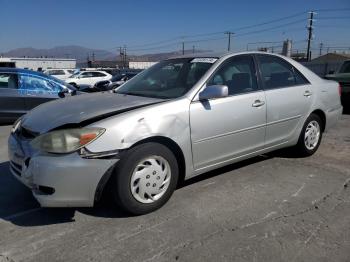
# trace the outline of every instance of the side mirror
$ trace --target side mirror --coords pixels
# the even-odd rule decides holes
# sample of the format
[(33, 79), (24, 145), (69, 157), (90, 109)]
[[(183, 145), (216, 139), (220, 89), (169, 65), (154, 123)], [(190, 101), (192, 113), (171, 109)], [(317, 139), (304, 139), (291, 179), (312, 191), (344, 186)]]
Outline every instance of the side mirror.
[(334, 74), (336, 72), (333, 70), (331, 70), (327, 73), (330, 74)]
[(199, 99), (200, 101), (204, 100), (208, 100), (210, 99), (227, 97), (228, 95), (228, 87), (225, 85), (210, 85), (212, 86), (207, 86), (203, 91), (199, 93)]

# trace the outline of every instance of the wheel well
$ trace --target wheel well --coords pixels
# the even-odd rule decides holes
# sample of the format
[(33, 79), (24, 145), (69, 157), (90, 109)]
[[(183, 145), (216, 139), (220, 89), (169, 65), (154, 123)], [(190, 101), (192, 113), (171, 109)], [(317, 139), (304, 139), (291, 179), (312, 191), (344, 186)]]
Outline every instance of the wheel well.
[(178, 163), (179, 169), (179, 175), (178, 184), (184, 181), (185, 177), (186, 169), (186, 165), (184, 156), (182, 151), (178, 144), (176, 142), (169, 138), (160, 136), (157, 136), (153, 137), (147, 138), (138, 142), (131, 147), (142, 144), (146, 143), (151, 142), (159, 143), (169, 148), (175, 156)]
[(312, 112), (312, 114), (314, 114), (318, 116), (319, 116), (322, 121), (322, 131), (324, 131), (326, 126), (326, 116), (324, 112), (322, 110), (318, 109)]

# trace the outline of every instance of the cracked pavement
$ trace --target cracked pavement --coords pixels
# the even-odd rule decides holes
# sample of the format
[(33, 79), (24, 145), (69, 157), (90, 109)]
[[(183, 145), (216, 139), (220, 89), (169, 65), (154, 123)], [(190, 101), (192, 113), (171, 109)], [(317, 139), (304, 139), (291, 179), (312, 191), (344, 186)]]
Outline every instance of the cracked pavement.
[(10, 130), (10, 126), (0, 126), (0, 262), (11, 261), (264, 261), (350, 261), (350, 115), (343, 115), (337, 126), (324, 135), (322, 143), (317, 153), (310, 158), (294, 158), (279, 152), (266, 155), (219, 169), (188, 181), (174, 193), (168, 204), (154, 213), (137, 217), (131, 217), (115, 208), (107, 198), (94, 208), (62, 209), (41, 209), (29, 191), (11, 176), (8, 169), (6, 140)]

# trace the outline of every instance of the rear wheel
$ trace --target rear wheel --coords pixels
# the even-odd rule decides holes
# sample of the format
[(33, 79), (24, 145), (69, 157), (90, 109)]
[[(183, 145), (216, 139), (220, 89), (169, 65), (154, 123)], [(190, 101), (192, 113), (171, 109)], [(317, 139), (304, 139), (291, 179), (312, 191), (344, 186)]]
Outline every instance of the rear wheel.
[(307, 119), (304, 125), (299, 138), (298, 143), (295, 148), (299, 156), (310, 156), (316, 152), (321, 142), (322, 136), (322, 129), (323, 123), (319, 116), (315, 114), (311, 114)]
[(148, 213), (153, 211), (161, 207), (168, 201), (176, 187), (178, 176), (178, 165), (174, 154), (168, 148), (161, 144), (155, 143), (145, 143), (132, 148), (120, 161), (117, 166), (114, 178), (113, 190), (114, 199), (122, 208), (131, 213), (137, 215)]

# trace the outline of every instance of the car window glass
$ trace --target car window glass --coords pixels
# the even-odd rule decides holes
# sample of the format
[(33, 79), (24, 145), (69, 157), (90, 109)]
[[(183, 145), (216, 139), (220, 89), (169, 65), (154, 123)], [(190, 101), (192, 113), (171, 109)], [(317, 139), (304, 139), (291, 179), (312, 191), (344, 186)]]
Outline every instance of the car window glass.
[(223, 63), (210, 79), (206, 85), (225, 85), (228, 87), (229, 95), (233, 95), (238, 94), (250, 92), (258, 90), (257, 80), (256, 78), (254, 62), (253, 58), (250, 56), (238, 56), (229, 59)]
[(350, 73), (350, 61), (346, 62), (344, 62), (343, 66), (342, 64), (340, 71), (339, 69), (339, 73)]
[(20, 75), (19, 83), (19, 87), (21, 90), (32, 91), (41, 91), (57, 93), (61, 90), (61, 86), (59, 84), (49, 80), (40, 77), (28, 75)]
[(81, 74), (82, 79), (83, 78), (87, 78), (92, 77), (92, 73), (90, 72), (85, 72)]
[(18, 89), (18, 78), (17, 74), (4, 73), (0, 73), (0, 88)]
[[(183, 95), (191, 89), (196, 81), (198, 81), (218, 58), (178, 58), (176, 59), (171, 59), (160, 62), (148, 69), (142, 72), (121, 86), (116, 92), (122, 94), (128, 94), (148, 97), (163, 98), (169, 99), (179, 97)], [(199, 68), (206, 68), (206, 70), (199, 70)], [(200, 63), (205, 65), (195, 65)], [(193, 72), (197, 69), (197, 73)]]
[(100, 72), (92, 72), (92, 76), (95, 77), (105, 77), (106, 75)]
[(258, 59), (259, 61), (262, 78), (262, 80), (266, 89), (271, 89), (291, 86), (296, 85), (296, 81), (292, 65), (281, 59), (277, 57), (270, 56), (264, 55), (258, 55)]
[(194, 85), (204, 74), (211, 66), (211, 64), (205, 63), (192, 63), (189, 70), (186, 82), (187, 85)]

